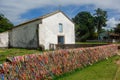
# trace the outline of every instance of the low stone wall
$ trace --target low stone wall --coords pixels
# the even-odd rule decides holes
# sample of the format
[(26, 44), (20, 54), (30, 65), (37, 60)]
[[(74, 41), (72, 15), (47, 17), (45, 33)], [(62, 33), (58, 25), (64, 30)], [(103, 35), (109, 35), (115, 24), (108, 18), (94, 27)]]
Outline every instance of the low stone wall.
[[(54, 47), (58, 50), (59, 49), (68, 49), (79, 48), (92, 47), (98, 46), (109, 45), (107, 44), (56, 44), (55, 46), (57, 47)], [(52, 48), (51, 47), (51, 49), (52, 49)]]
[(94, 63), (107, 58), (113, 56), (117, 54), (118, 49), (117, 45), (113, 44), (111, 45), (107, 45), (94, 47), (84, 48), (71, 49), (61, 50), (45, 52), (42, 54), (33, 54), (21, 56), (19, 56), (8, 58), (8, 62), (3, 63), (0, 70), (1, 76), (4, 80), (45, 80), (51, 80), (54, 76), (58, 75), (57, 76), (62, 74), (73, 70), (78, 68), (82, 68), (88, 65), (92, 65)]

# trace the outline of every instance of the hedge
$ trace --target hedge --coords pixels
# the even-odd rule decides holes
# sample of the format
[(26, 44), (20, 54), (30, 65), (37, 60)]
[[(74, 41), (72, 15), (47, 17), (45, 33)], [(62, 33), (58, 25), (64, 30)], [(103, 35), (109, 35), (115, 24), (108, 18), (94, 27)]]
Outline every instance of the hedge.
[(0, 70), (0, 78), (4, 80), (45, 80), (52, 80), (54, 76), (58, 76), (67, 72), (69, 72), (78, 68), (82, 68), (88, 65), (90, 65), (94, 63), (107, 58), (113, 56), (117, 54), (118, 49), (117, 45), (113, 44), (111, 45), (107, 45), (94, 47), (84, 48), (71, 49), (67, 49), (52, 51), (45, 52), (42, 54), (33, 54), (20, 56), (12, 57), (8, 58), (9, 61), (6, 62), (1, 65)]

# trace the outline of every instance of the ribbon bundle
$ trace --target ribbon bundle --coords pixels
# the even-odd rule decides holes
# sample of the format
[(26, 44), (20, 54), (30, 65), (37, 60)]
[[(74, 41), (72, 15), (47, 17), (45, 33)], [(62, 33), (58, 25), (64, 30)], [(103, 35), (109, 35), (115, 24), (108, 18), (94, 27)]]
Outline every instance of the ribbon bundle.
[(45, 79), (47, 80), (51, 80), (54, 76), (63, 74), (64, 73), (71, 71), (78, 68), (82, 68), (88, 65), (91, 65), (96, 62), (112, 56), (117, 54), (117, 46), (115, 44), (109, 45), (95, 47), (83, 48), (71, 49), (61, 50), (45, 52), (42, 54), (34, 54), (19, 56), (8, 58), (9, 60), (9, 62), (4, 62), (0, 68), (0, 74), (1, 79), (8, 80), (41, 80)]

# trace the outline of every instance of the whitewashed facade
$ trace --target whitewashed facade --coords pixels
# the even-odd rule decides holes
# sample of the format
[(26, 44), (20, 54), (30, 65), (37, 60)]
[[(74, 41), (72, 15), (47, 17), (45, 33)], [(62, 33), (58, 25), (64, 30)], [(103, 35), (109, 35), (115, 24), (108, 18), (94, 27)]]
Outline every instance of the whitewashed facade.
[(0, 33), (0, 48), (7, 48), (9, 45), (9, 37), (8, 33), (9, 33), (7, 30), (6, 32)]
[(28, 48), (38, 48), (42, 46), (40, 45), (44, 46), (45, 49), (49, 49), (50, 44), (56, 44), (60, 43), (67, 44), (74, 44), (75, 42), (75, 37), (74, 24), (64, 13), (60, 11), (56, 11), (56, 12), (51, 13), (36, 19), (23, 23), (19, 25), (12, 29), (9, 33), (9, 37), (10, 43), (9, 42), (10, 47)]
[(39, 45), (38, 41), (38, 37), (37, 34), (38, 36), (37, 29), (38, 29), (37, 25), (39, 22), (40, 21), (37, 21), (33, 22), (19, 26), (13, 29), (9, 32), (10, 36), (10, 47), (25, 48), (38, 48), (38, 43)]
[[(43, 44), (45, 47), (45, 49), (49, 49), (49, 44), (58, 44), (58, 36), (63, 36), (64, 38), (64, 44), (74, 44), (75, 42), (75, 37), (74, 26), (73, 22), (72, 22), (61, 12), (59, 12), (55, 14), (50, 16), (43, 19), (42, 20), (42, 24), (39, 24), (39, 41), (40, 43), (38, 44)], [(59, 26), (60, 22), (63, 26), (63, 32), (59, 32)]]

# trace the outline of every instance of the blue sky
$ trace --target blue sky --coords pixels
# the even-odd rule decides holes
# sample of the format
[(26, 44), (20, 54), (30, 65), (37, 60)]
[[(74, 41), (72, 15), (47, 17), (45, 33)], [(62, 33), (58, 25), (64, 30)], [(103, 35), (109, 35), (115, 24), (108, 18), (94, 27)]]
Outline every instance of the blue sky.
[(10, 21), (16, 25), (28, 20), (39, 17), (40, 16), (44, 15), (51, 12), (55, 11), (59, 9), (63, 11), (68, 17), (72, 18), (78, 13), (82, 11), (88, 11), (92, 13), (93, 14), (95, 13), (94, 9), (100, 8), (107, 11), (108, 13), (108, 19), (107, 24), (108, 24), (107, 28), (111, 28), (115, 27), (115, 24), (119, 23), (120, 15), (120, 5), (119, 7), (120, 0), (103, 0), (105, 1), (97, 0), (0, 0), (0, 13), (4, 14)]

